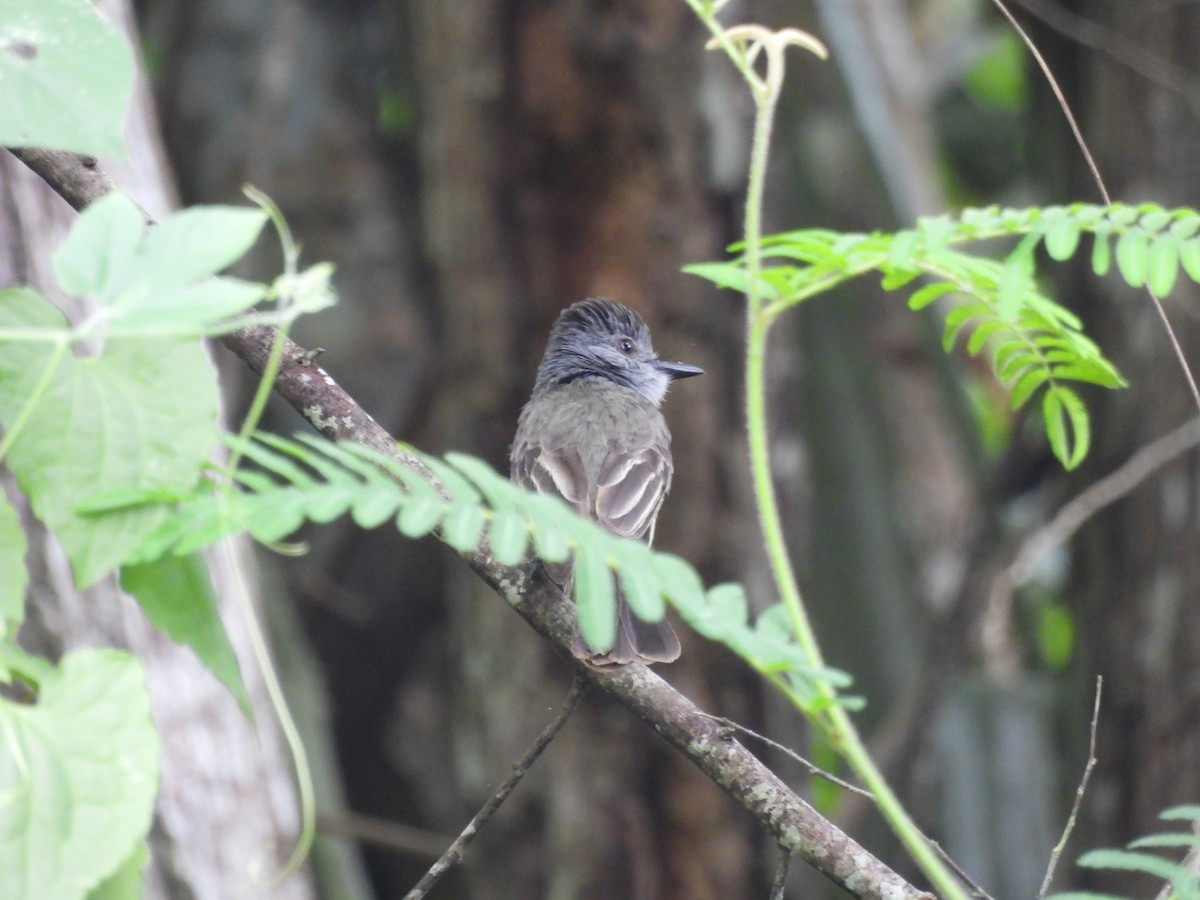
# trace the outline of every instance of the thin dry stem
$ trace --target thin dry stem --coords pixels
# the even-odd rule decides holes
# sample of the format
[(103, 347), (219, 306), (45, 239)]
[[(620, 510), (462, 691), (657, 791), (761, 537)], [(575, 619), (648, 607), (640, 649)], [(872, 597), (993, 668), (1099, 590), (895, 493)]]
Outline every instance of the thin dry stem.
[(769, 746), (782, 753), (808, 770), (811, 775), (821, 778), (847, 791), (872, 800), (873, 796), (869, 791), (851, 784), (827, 771), (822, 769), (789, 748), (728, 718), (715, 716), (708, 716), (722, 726), (742, 733)]
[(577, 673), (571, 688), (559, 713), (538, 736), (514, 767), (512, 772), (464, 828), (461, 833), (407, 895), (404, 900), (422, 900), (444, 875), (460, 861), (469, 845), (516, 787), (528, 771), (561, 730), (577, 706), (586, 690), (588, 682)]
[[(1058, 82), (1045, 59), (1031, 39), (1020, 25), (1002, 0), (992, 0), (1028, 48), (1044, 75), (1066, 119), (1096, 185), (1106, 204), (1112, 205), (1112, 199), (1088, 144)], [(1160, 298), (1147, 287), (1146, 291), (1163, 326), (1174, 354), (1182, 370), (1196, 406), (1200, 411), (1200, 391), (1176, 333), (1167, 316)]]
[(1052, 851), (1045, 876), (1037, 896), (1037, 900), (1044, 900), (1049, 890), (1058, 862), (1075, 825), (1089, 779), (1097, 762), (1095, 751), (1098, 720), (1100, 712), (1103, 676), (1097, 676), (1094, 706), (1090, 729), (1089, 751), (1088, 758), (1080, 783), (1077, 789), (1071, 812), (1060, 839)]

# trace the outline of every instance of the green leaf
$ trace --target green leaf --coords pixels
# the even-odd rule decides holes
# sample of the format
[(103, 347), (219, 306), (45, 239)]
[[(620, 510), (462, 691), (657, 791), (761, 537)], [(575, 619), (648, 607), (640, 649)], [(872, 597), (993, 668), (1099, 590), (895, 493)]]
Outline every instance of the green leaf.
[(1189, 210), (1181, 212), (1177, 211), (1171, 224), (1169, 232), (1176, 240), (1182, 242), (1194, 236), (1200, 228), (1200, 216)]
[(56, 280), (66, 292), (73, 295), (106, 295), (116, 290), (127, 278), (147, 229), (145, 216), (128, 196), (120, 191), (113, 191), (88, 206), (74, 221), (64, 242), (51, 257)]
[(636, 615), (645, 621), (652, 622), (662, 619), (665, 614), (665, 604), (654, 568), (652, 554), (648, 546), (632, 540), (618, 540), (613, 542), (612, 549), (625, 600)]
[(998, 332), (1007, 328), (1006, 323), (996, 319), (992, 319), (979, 324), (970, 337), (967, 344), (967, 351), (972, 356), (978, 355), (992, 336)]
[(481, 541), (487, 518), (482, 507), (470, 504), (457, 504), (451, 507), (442, 524), (442, 531), (444, 538), (449, 545), (462, 552), (475, 549)]
[(562, 502), (552, 497), (538, 496), (528, 496), (523, 501), (525, 507), (533, 518), (533, 532), (534, 554), (545, 563), (564, 562), (570, 555), (571, 537), (569, 527), (561, 522), (572, 514)]
[(958, 334), (968, 321), (977, 318), (991, 316), (991, 311), (982, 304), (975, 303), (956, 307), (947, 313), (945, 321), (943, 340), (943, 349), (948, 353), (952, 350)]
[(1099, 276), (1104, 277), (1111, 268), (1111, 251), (1107, 233), (1095, 233), (1094, 238), (1091, 262), (1093, 271)]
[(1121, 227), (1131, 226), (1137, 218), (1139, 214), (1137, 209), (1126, 204), (1120, 203), (1116, 203), (1111, 206), (1108, 213), (1108, 220), (1114, 225)]
[(213, 276), (199, 283), (151, 292), (139, 286), (121, 298), (111, 309), (109, 335), (147, 336), (166, 335), (193, 336), (233, 330), (241, 325), (229, 320), (264, 299), (267, 290), (264, 285), (229, 277)]
[(75, 651), (64, 657), (54, 675), (41, 683), (38, 704), (30, 706), (0, 700), (0, 817), (0, 897), (45, 900), (73, 900), (115, 873), (149, 829), (158, 780), (159, 741), (150, 716), (150, 704), (140, 663), (131, 654), (109, 649)]
[(359, 491), (351, 510), (352, 519), (360, 528), (371, 529), (377, 527), (395, 515), (403, 498), (398, 488), (390, 491), (386, 485), (368, 485)]
[(135, 70), (133, 56), (124, 38), (85, 0), (7, 0), (0, 21), (0, 94), (4, 99), (4, 115), (0, 117), (0, 145), (55, 148), (123, 160), (127, 158), (122, 138), (124, 111), (131, 94)]
[[(306, 505), (306, 515), (309, 520), (318, 524), (326, 524), (342, 516), (359, 498), (364, 489), (342, 484), (326, 484), (312, 489), (308, 494)], [(388, 505), (390, 515), (396, 512), (398, 498), (392, 496)], [(381, 523), (376, 521), (374, 525), (362, 527), (373, 527)]]
[(1200, 846), (1200, 835), (1186, 832), (1175, 832), (1151, 835), (1136, 839), (1128, 844), (1129, 849), (1152, 848), (1168, 848)]
[(179, 541), (198, 529), (203, 529), (211, 520), (223, 521), (234, 518), (217, 516), (213, 511), (216, 505), (216, 498), (197, 495), (167, 518), (144, 539), (125, 561), (130, 564), (138, 564), (150, 561), (174, 549)]
[(996, 313), (1002, 321), (1013, 323), (1022, 309), (1025, 296), (1032, 290), (1033, 285), (1030, 264), (1015, 252), (1002, 268), (996, 291)]
[(124, 487), (88, 494), (76, 505), (76, 512), (83, 514), (95, 514), (106, 513), (138, 506), (177, 503), (191, 498), (193, 491), (171, 491), (153, 488)]
[[(1084, 360), (1067, 364), (1055, 365), (1052, 369), (1052, 374), (1056, 379), (1082, 381), (1113, 389), (1125, 387), (1127, 383), (1113, 367), (1107, 361), (1093, 360)], [(1047, 354), (1048, 361), (1051, 354)]]
[(1172, 214), (1156, 204), (1141, 204), (1138, 209), (1143, 211), (1139, 222), (1140, 228), (1149, 233), (1154, 233), (1162, 230), (1171, 220)]
[(264, 285), (213, 276), (242, 256), (256, 240), (266, 219), (260, 210), (218, 206), (194, 207), (171, 215), (153, 229), (147, 230), (143, 215), (126, 195), (115, 191), (84, 210), (53, 259), (56, 276), (65, 290), (76, 295), (92, 294), (108, 325), (108, 335), (193, 334), (246, 310), (265, 296)]
[(452, 501), (459, 504), (476, 505), (482, 502), (483, 498), (481, 494), (469, 480), (448, 464), (434, 457), (424, 456), (422, 460), (440, 481), (442, 486), (449, 495)]
[(1178, 245), (1174, 239), (1168, 235), (1161, 235), (1150, 244), (1147, 259), (1147, 280), (1151, 291), (1159, 297), (1165, 297), (1171, 293), (1178, 275), (1179, 261)]
[(703, 584), (693, 567), (684, 560), (671, 554), (654, 553), (654, 568), (662, 591), (686, 619), (698, 618), (705, 614), (707, 609), (707, 599)]
[[(682, 271), (708, 280), (719, 288), (730, 289), (743, 294), (749, 294), (750, 281), (742, 260), (733, 262), (714, 262), (693, 264), (682, 267)], [(759, 280), (759, 291), (764, 299), (775, 300), (781, 295), (770, 279), (764, 277)]]
[(748, 602), (743, 586), (736, 583), (725, 583), (713, 587), (707, 594), (707, 602), (710, 613), (714, 620), (719, 623), (719, 629), (727, 634), (746, 628), (749, 614)]
[(1048, 378), (1048, 373), (1045, 368), (1037, 367), (1019, 376), (1013, 386), (1010, 402), (1010, 408), (1015, 410), (1024, 404), (1032, 395)]
[(1052, 451), (1061, 462), (1070, 458), (1065, 412), (1059, 394), (1054, 389), (1047, 391), (1043, 399), (1043, 413), (1047, 435)]
[(16, 509), (9, 503), (4, 491), (0, 488), (0, 642), (15, 633), (16, 627), (23, 621), (26, 585), (29, 581), (24, 559), (27, 546)]
[[(316, 434), (296, 433), (296, 440), (329, 460), (331, 465), (349, 470), (341, 476), (352, 481), (364, 481), (368, 484), (386, 484), (389, 480), (385, 475), (391, 475), (415, 493), (429, 491), (437, 493), (426, 479), (400, 462), (374, 448), (348, 440), (343, 440), (335, 444)], [(301, 449), (299, 458), (316, 469), (317, 458)], [(468, 489), (476, 499), (480, 495), (468, 485)], [(462, 482), (462, 476), (454, 472), (454, 477)], [(444, 468), (449, 468), (445, 463), (437, 462)], [(421, 457), (424, 462), (429, 462), (426, 457)]]
[(579, 620), (580, 633), (586, 645), (594, 651), (602, 652), (613, 648), (616, 638), (616, 599), (613, 575), (605, 560), (605, 547), (601, 544), (589, 542), (581, 545), (575, 557), (574, 572), (574, 592)]
[(686, 265), (681, 268), (684, 273), (693, 275), (706, 279), (718, 287), (745, 293), (749, 283), (745, 270), (740, 264), (732, 262), (707, 262)]
[(1200, 282), (1200, 237), (1193, 237), (1179, 246), (1180, 262), (1185, 272), (1193, 282)]
[(514, 507), (517, 489), (510, 480), (493, 470), (489, 464), (483, 460), (463, 453), (450, 452), (445, 455), (445, 460), (468, 478), (486, 500), (487, 504), (494, 509), (504, 508), (510, 510)]
[[(202, 496), (200, 507), (209, 511), (209, 516), (199, 519), (192, 519), (190, 506), (181, 508), (176, 515), (167, 521), (167, 527), (174, 521), (180, 521), (184, 526), (171, 549), (174, 555), (185, 555), (208, 547), (222, 538), (249, 529), (253, 532), (256, 507), (248, 498), (237, 494)], [(153, 561), (154, 555), (144, 555), (144, 545), (138, 548), (140, 556), (130, 562), (142, 563)], [(258, 539), (268, 541), (277, 540), (279, 536), (269, 535)]]
[(147, 233), (139, 255), (139, 265), (136, 276), (153, 287), (181, 286), (220, 272), (243, 257), (257, 240), (267, 220), (265, 213), (256, 208), (210, 205), (200, 205), (186, 208), (172, 214)]
[(1118, 270), (1126, 282), (1133, 287), (1141, 287), (1146, 284), (1148, 265), (1148, 240), (1144, 234), (1132, 230), (1121, 235), (1117, 241), (1115, 253)]
[(920, 234), (913, 230), (906, 230), (895, 233), (888, 245), (887, 269), (898, 270), (913, 270), (917, 268), (911, 264), (920, 244)]
[[(290, 456), (274, 451), (263, 442), (252, 438), (242, 442), (233, 437), (228, 437), (224, 441), (242, 455), (284, 481), (306, 490), (316, 487), (317, 481), (308, 471)], [(250, 480), (242, 479), (252, 490), (263, 492), (271, 489), (273, 484), (270, 480), (264, 481), (257, 488)], [(242, 472), (241, 475), (254, 474)]]
[(87, 894), (87, 900), (141, 900), (144, 895), (143, 871), (149, 860), (149, 850), (144, 842), (139, 842), (132, 852), (115, 872)]
[(186, 556), (165, 556), (148, 563), (123, 567), (120, 576), (121, 587), (136, 598), (150, 622), (177, 643), (190, 647), (203, 664), (230, 692), (248, 715), (250, 707), (239, 665), (220, 617), (216, 599), (203, 558), (195, 554)]
[(1194, 804), (1185, 804), (1169, 808), (1160, 813), (1159, 818), (1166, 820), (1200, 820), (1200, 805)]
[(418, 538), (430, 533), (440, 522), (445, 511), (445, 504), (433, 491), (427, 494), (416, 495), (407, 501), (397, 516), (397, 526), (401, 533), (410, 538)]
[(881, 286), (885, 291), (895, 291), (907, 285), (923, 274), (919, 268), (885, 268)]
[[(269, 543), (281, 540), (293, 534), (304, 524), (307, 516), (307, 498), (303, 491), (296, 488), (284, 488), (270, 495), (272, 502), (256, 504), (246, 525), (252, 536), (260, 542)], [(202, 543), (181, 542), (179, 549), (198, 549), (209, 541), (201, 537)], [(225, 529), (215, 529), (210, 532), (212, 539), (224, 533)]]
[(918, 220), (918, 230), (922, 239), (924, 252), (928, 255), (932, 256), (944, 251), (957, 229), (957, 223), (948, 215), (944, 215), (923, 217)]
[(515, 565), (525, 558), (530, 536), (528, 524), (524, 517), (512, 512), (499, 512), (494, 514), (488, 532), (488, 544), (497, 561), (504, 565)]
[[(6, 681), (11, 676), (17, 680), (34, 687), (55, 676), (55, 667), (45, 658), (28, 653), (12, 642), (0, 640), (0, 674)], [(0, 698), (1, 704), (4, 698)]]
[(936, 282), (925, 286), (913, 293), (908, 302), (909, 309), (917, 311), (925, 308), (941, 297), (956, 290), (956, 286), (948, 282)]
[(1076, 220), (1069, 215), (1065, 215), (1050, 225), (1045, 234), (1044, 241), (1047, 253), (1055, 261), (1064, 261), (1070, 259), (1078, 248), (1081, 234), (1081, 230)]
[(1052, 385), (1043, 398), (1043, 412), (1048, 438), (1052, 451), (1067, 470), (1075, 469), (1086, 456), (1090, 443), (1090, 421), (1085, 405), (1075, 392), (1060, 385)]
[[(77, 508), (81, 495), (128, 488), (184, 494), (194, 486), (216, 438), (217, 385), (215, 371), (198, 340), (109, 340), (100, 356), (82, 360), (43, 342), (6, 342), (0, 350), (0, 423), (11, 429), (30, 402), (31, 412), (17, 433), (7, 461), (39, 518), (50, 527), (69, 554), (78, 587), (87, 586), (122, 562), (169, 514), (160, 506), (133, 507), (102, 515), (81, 515)], [(12, 294), (0, 295), (0, 327), (27, 325), (66, 328), (62, 314), (44, 302), (15, 302)]]
[(996, 348), (994, 356), (994, 367), (997, 377), (1003, 381), (1007, 381), (1014, 377), (1020, 369), (1028, 365), (1037, 363), (1038, 359), (1036, 354), (1025, 341), (1018, 337), (1004, 339)]
[(1181, 876), (1185, 877), (1189, 874), (1186, 869), (1174, 862), (1153, 855), (1114, 849), (1101, 849), (1087, 852), (1077, 860), (1077, 864), (1084, 867), (1143, 872), (1165, 880), (1172, 880)]

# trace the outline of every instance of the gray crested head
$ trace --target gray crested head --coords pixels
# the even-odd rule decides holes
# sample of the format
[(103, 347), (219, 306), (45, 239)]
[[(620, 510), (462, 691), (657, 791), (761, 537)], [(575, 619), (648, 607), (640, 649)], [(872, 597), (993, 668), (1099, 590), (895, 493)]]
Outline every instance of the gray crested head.
[(661, 404), (671, 381), (703, 373), (698, 367), (659, 360), (653, 348), (648, 327), (637, 312), (608, 298), (590, 298), (571, 305), (560, 314), (551, 331), (547, 348), (538, 370), (535, 390), (578, 382), (612, 383), (634, 391), (656, 405)]

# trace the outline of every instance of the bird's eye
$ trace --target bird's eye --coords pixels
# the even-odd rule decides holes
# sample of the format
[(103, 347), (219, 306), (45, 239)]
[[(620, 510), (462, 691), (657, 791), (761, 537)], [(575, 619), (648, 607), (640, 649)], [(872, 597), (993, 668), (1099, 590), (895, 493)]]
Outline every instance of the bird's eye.
[(632, 353), (634, 349), (634, 342), (628, 338), (621, 338), (618, 345), (621, 351), (626, 354)]

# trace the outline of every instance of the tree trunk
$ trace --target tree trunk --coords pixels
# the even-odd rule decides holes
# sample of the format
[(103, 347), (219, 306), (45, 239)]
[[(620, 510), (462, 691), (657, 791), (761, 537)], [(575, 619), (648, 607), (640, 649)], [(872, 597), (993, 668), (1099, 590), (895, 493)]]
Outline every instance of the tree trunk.
[[(151, 855), (145, 874), (147, 897), (246, 898), (264, 896), (264, 883), (282, 864), (296, 840), (299, 816), (290, 758), (269, 705), (257, 661), (253, 659), (242, 619), (227, 609), (226, 625), (240, 661), (255, 718), (248, 720), (233, 697), (193, 656), (150, 626), (135, 603), (109, 577), (83, 592), (75, 589), (68, 562), (60, 547), (21, 503), (22, 519), (29, 541), (30, 586), (27, 595), (27, 619), (19, 637), (26, 647), (53, 658), (78, 647), (117, 646), (137, 654), (145, 668), (155, 722), (163, 741), (160, 794), (149, 839)], [(49, 260), (76, 214), (31, 172), (9, 154), (0, 157), (0, 234), (0, 285), (29, 284), (57, 302), (74, 322), (86, 312), (81, 301), (56, 295)], [(150, 97), (145, 83), (139, 81), (127, 124), (127, 141), (133, 165), (112, 169), (119, 183), (150, 213), (161, 217), (175, 206), (173, 186), (158, 140)], [(271, 897), (304, 898), (315, 895), (311, 872), (304, 866), (271, 892)], [(210, 572), (219, 596), (232, 594), (232, 573), (221, 552), (210, 557)], [(123, 3), (110, 2), (105, 11), (117, 21), (128, 24), (132, 15)], [(253, 581), (254, 566), (239, 541), (233, 549)]]

